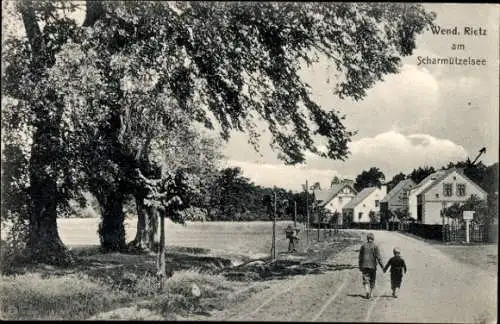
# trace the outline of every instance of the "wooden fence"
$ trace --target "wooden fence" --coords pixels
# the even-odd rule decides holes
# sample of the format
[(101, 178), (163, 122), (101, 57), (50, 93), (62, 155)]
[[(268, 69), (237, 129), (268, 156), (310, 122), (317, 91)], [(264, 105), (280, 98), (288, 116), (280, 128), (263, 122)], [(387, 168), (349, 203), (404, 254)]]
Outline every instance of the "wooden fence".
[[(461, 221), (450, 224), (446, 224), (444, 227), (444, 231), (443, 235), (446, 242), (466, 242), (466, 226), (465, 222), (459, 222)], [(469, 242), (488, 242), (488, 226), (472, 221), (469, 225)]]
[[(411, 222), (399, 222), (397, 230), (414, 234), (424, 238), (443, 241), (446, 242), (466, 242), (466, 225), (464, 221), (458, 220), (449, 224), (441, 225), (430, 225)], [(497, 239), (489, 232), (494, 232), (486, 225), (471, 221), (469, 228), (469, 241), (479, 243), (492, 242)], [(396, 226), (393, 225), (390, 227), (394, 228)]]

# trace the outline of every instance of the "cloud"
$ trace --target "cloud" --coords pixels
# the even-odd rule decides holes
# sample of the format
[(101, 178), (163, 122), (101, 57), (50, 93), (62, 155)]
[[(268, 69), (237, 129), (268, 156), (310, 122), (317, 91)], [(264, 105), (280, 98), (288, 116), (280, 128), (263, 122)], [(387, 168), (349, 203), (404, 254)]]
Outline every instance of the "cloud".
[(375, 123), (378, 127), (374, 125), (380, 132), (380, 126), (386, 129), (395, 127), (410, 132), (417, 132), (439, 109), (439, 97), (440, 87), (436, 77), (431, 74), (426, 68), (420, 68), (413, 64), (405, 64), (402, 68), (399, 74), (387, 76), (383, 83), (380, 83), (368, 92), (366, 102), (362, 103), (365, 109), (361, 109), (368, 118), (359, 118), (358, 128), (362, 129), (371, 123)]
[(233, 159), (227, 160), (226, 167), (235, 166), (239, 167), (243, 170), (243, 174), (256, 184), (269, 187), (276, 186), (292, 190), (301, 190), (301, 186), (307, 179), (310, 184), (320, 182), (322, 188), (328, 188), (331, 180), (335, 176), (353, 179), (364, 170), (374, 167), (378, 168), (385, 174), (387, 181), (400, 172), (407, 174), (420, 166), (431, 166), (439, 168), (453, 161), (464, 161), (468, 156), (468, 152), (464, 147), (444, 138), (438, 138), (428, 134), (416, 133), (406, 135), (394, 129), (371, 137), (365, 137), (354, 141), (349, 144), (351, 154), (346, 161), (335, 161), (324, 159), (308, 153), (306, 164), (291, 166), (256, 161), (252, 162)]
[(328, 188), (334, 176), (340, 176), (337, 171), (330, 169), (318, 169), (310, 168), (304, 165), (292, 166), (276, 164), (258, 163), (235, 160), (227, 160), (227, 167), (232, 166), (236, 166), (241, 168), (243, 172), (243, 175), (258, 185), (269, 187), (276, 186), (295, 191), (301, 191), (301, 185), (308, 181), (311, 186), (314, 182), (320, 182), (322, 188)]
[(347, 171), (358, 174), (363, 170), (368, 169), (373, 166), (380, 168), (385, 174), (387, 178), (391, 178), (395, 174), (402, 172), (406, 174), (410, 172), (414, 168), (427, 165), (437, 168), (447, 164), (452, 161), (461, 161), (466, 159), (468, 155), (467, 151), (464, 147), (453, 142), (447, 139), (437, 138), (431, 135), (418, 133), (406, 135), (394, 130), (375, 135), (374, 137), (366, 137), (353, 142), (349, 146), (352, 154), (347, 163), (349, 167)]

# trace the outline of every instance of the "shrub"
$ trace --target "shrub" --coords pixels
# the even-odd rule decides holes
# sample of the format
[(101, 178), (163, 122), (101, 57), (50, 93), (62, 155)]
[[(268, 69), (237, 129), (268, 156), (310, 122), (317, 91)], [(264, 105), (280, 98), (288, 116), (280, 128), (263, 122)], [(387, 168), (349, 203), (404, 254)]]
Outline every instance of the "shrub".
[[(174, 275), (166, 281), (164, 293), (154, 299), (149, 307), (153, 310), (159, 311), (164, 316), (174, 313), (184, 315), (190, 313), (206, 312), (214, 308), (219, 309), (223, 307), (227, 290), (231, 290), (229, 283), (222, 275), (216, 275), (204, 274), (194, 270), (187, 270), (174, 273)], [(193, 284), (199, 288), (200, 295), (193, 294)]]
[(3, 277), (0, 283), (0, 301), (3, 319), (16, 320), (36, 319), (47, 320), (74, 320), (85, 319), (96, 313), (114, 308), (117, 305), (130, 299), (126, 293), (114, 291), (107, 286), (100, 282), (91, 280), (86, 276), (70, 274), (65, 276), (44, 278), (39, 274), (31, 274)]

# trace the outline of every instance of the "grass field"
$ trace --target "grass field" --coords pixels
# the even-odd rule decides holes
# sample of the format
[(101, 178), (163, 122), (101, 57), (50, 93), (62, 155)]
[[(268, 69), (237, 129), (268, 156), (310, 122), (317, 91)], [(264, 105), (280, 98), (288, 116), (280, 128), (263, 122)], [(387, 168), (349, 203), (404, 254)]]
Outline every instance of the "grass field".
[[(272, 243), (272, 222), (265, 222), (261, 221), (253, 222), (189, 222), (185, 225), (172, 223), (167, 219), (166, 224), (166, 238), (167, 246), (177, 246), (207, 249), (214, 255), (242, 255), (253, 258), (259, 258), (270, 254)], [(81, 248), (91, 246), (97, 246), (99, 242), (97, 231), (99, 219), (91, 218), (68, 218), (58, 220), (59, 233), (63, 242), (70, 248)], [(276, 237), (277, 251), (287, 251), (288, 243), (285, 237), (284, 228), (293, 222), (287, 221), (277, 222), (276, 229)], [(132, 241), (136, 233), (136, 219), (126, 219), (125, 224), (127, 242)]]
[[(99, 219), (72, 219), (58, 219), (59, 234), (62, 240), (80, 259), (72, 268), (64, 269), (42, 265), (34, 267), (21, 268), (16, 275), (2, 276), (0, 283), (0, 318), (12, 320), (42, 319), (47, 320), (122, 319), (173, 320), (175, 316), (197, 312), (201, 313), (224, 307), (226, 299), (243, 289), (252, 292), (249, 282), (230, 280), (218, 271), (225, 267), (237, 265), (249, 259), (270, 257), (272, 241), (272, 222), (221, 222), (189, 223), (185, 225), (166, 222), (167, 260), (173, 267), (174, 275), (167, 281), (163, 291), (158, 293), (158, 281), (156, 275), (156, 254), (130, 254), (114, 253), (102, 254), (98, 252), (99, 242), (97, 231)], [(292, 222), (276, 222), (276, 240), (277, 254), (287, 251), (288, 245), (283, 229)], [(305, 246), (305, 234), (303, 230), (300, 234), (302, 253), (308, 254), (312, 246), (313, 253), (321, 253), (321, 244)], [(134, 238), (136, 230), (136, 219), (126, 219), (126, 242)], [(200, 290), (200, 297), (192, 294), (193, 284)], [(311, 242), (317, 238), (316, 234), (311, 233)]]

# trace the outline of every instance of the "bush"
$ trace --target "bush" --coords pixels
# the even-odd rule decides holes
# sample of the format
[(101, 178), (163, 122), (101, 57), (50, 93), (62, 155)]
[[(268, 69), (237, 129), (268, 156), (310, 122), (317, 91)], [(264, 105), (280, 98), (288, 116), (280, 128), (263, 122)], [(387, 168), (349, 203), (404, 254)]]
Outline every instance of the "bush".
[[(155, 298), (150, 306), (150, 309), (159, 311), (164, 316), (174, 313), (184, 315), (195, 312), (206, 312), (212, 309), (222, 309), (224, 302), (225, 291), (232, 290), (224, 276), (205, 274), (192, 270), (178, 271), (170, 278), (166, 282), (163, 294)], [(199, 295), (193, 294), (193, 285), (199, 288)]]
[(38, 319), (43, 320), (83, 320), (96, 313), (114, 308), (118, 304), (130, 299), (126, 293), (114, 291), (101, 282), (90, 280), (87, 276), (70, 274), (63, 277), (56, 277), (44, 278), (39, 274), (30, 273), (16, 276), (3, 276), (0, 282), (0, 302), (3, 319), (16, 320)]

